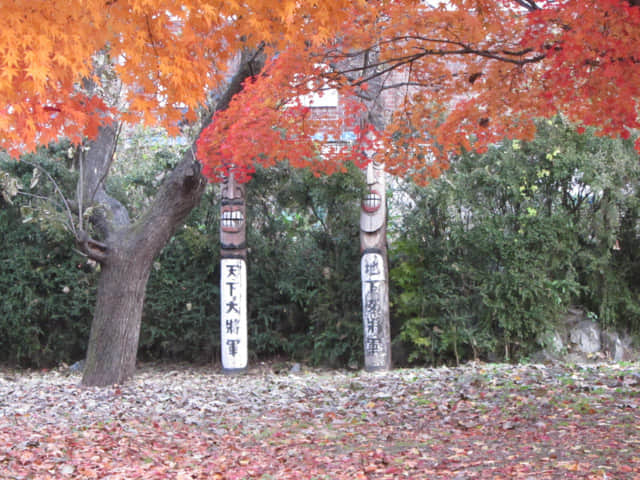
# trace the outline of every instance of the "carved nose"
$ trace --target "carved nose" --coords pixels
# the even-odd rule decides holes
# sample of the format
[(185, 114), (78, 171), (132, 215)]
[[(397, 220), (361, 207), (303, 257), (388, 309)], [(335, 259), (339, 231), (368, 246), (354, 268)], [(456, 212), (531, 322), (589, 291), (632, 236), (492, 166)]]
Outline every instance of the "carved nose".
[(233, 198), (235, 196), (236, 184), (235, 180), (234, 175), (235, 174), (231, 173), (228, 179), (227, 187), (228, 191), (228, 194), (229, 198)]
[(376, 183), (375, 174), (374, 176), (373, 162), (371, 162), (367, 165), (366, 176), (366, 181), (368, 185), (372, 185), (372, 184)]

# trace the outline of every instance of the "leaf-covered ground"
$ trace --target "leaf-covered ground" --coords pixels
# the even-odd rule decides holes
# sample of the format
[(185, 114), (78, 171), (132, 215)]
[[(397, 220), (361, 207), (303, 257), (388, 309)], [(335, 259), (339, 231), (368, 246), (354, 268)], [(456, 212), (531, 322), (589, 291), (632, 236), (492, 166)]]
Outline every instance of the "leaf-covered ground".
[(80, 387), (78, 376), (66, 376), (58, 372), (0, 372), (0, 479), (394, 479), (575, 479), (640, 479), (640, 363), (590, 366), (564, 366), (472, 364), (458, 368), (414, 369), (375, 374), (328, 371), (275, 374), (267, 365), (242, 376), (228, 377), (211, 370), (176, 367), (144, 367), (130, 384), (102, 389)]

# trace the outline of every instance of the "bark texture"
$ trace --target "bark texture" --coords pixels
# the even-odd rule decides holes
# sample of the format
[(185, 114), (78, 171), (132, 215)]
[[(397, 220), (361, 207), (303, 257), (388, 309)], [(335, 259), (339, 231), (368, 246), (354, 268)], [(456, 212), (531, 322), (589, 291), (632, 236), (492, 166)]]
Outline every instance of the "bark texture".
[[(84, 231), (79, 234), (78, 243), (88, 255), (101, 263), (101, 271), (82, 384), (88, 386), (104, 386), (124, 383), (134, 374), (145, 291), (153, 261), (199, 201), (207, 185), (195, 156), (195, 145), (185, 152), (180, 162), (161, 186), (145, 214), (134, 222), (130, 222), (125, 208), (105, 193), (104, 186), (116, 139), (115, 126), (105, 126), (90, 147), (84, 160), (83, 183), (78, 192), (79, 203), (85, 207), (100, 204), (91, 220), (100, 239), (94, 240)], [(263, 67), (264, 59), (253, 52), (244, 52), (238, 70), (219, 99), (216, 110), (225, 109), (233, 95), (240, 90), (243, 81)]]
[(102, 386), (124, 382), (130, 378), (134, 372), (147, 281), (154, 260), (193, 208), (197, 205), (206, 185), (205, 179), (200, 175), (200, 166), (189, 150), (156, 195), (153, 203), (145, 215), (136, 222), (109, 232), (105, 242), (105, 254), (98, 286), (97, 298), (83, 378), (83, 385)]

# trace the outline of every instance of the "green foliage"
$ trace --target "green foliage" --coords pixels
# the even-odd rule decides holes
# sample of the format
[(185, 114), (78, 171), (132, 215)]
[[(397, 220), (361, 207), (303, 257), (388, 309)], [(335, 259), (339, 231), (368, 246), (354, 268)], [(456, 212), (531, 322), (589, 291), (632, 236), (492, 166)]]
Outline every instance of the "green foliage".
[(107, 192), (127, 207), (131, 217), (135, 218), (146, 208), (157, 189), (173, 167), (177, 164), (189, 142), (169, 138), (162, 130), (137, 126), (126, 128), (120, 135), (120, 139), (106, 187)]
[(214, 219), (207, 221), (207, 210), (213, 207), (212, 195), (207, 193), (202, 206), (193, 211), (184, 227), (180, 229), (165, 248), (155, 263), (148, 282), (140, 340), (140, 358), (202, 362), (216, 359), (219, 343), (219, 244), (212, 240), (217, 223)]
[(0, 306), (0, 361), (30, 367), (48, 367), (63, 362), (71, 362), (83, 357), (88, 337), (95, 292), (95, 266), (73, 250), (74, 241), (68, 230), (68, 217), (57, 187), (64, 195), (75, 188), (75, 173), (66, 167), (68, 145), (60, 144), (27, 156), (20, 163), (4, 158), (0, 163), (0, 173), (6, 179), (10, 178), (18, 188), (10, 197), (0, 200), (0, 290), (3, 296)]
[[(308, 173), (283, 166), (268, 170), (259, 170), (247, 186), (248, 290), (248, 323), (249, 351), (254, 359), (284, 356), (316, 364), (340, 366), (361, 361), (362, 326), (360, 312), (360, 300), (358, 218), (362, 188), (360, 171), (355, 170), (330, 178), (317, 178)], [(200, 207), (191, 214), (185, 227), (176, 234), (156, 263), (148, 284), (140, 344), (142, 358), (200, 361), (219, 359), (219, 248), (219, 187), (211, 186)]]
[(356, 169), (328, 178), (317, 178), (305, 171), (298, 171), (284, 166), (278, 169), (259, 170), (248, 186), (249, 228), (249, 311), (250, 339), (254, 353), (265, 355), (285, 355), (317, 364), (342, 365), (361, 361), (362, 327), (360, 307), (359, 252), (359, 200), (362, 194), (361, 173)]
[[(465, 155), (454, 162), (450, 171), (424, 189), (407, 186), (408, 202), (398, 208), (414, 207), (392, 225), (397, 239), (393, 242), (391, 288), (399, 341), (409, 348), (409, 361), (442, 362), (476, 357), (514, 359), (532, 352), (571, 302), (581, 303), (597, 314), (605, 325), (638, 331), (638, 288), (637, 235), (627, 229), (637, 226), (637, 186), (639, 175), (637, 156), (626, 143), (579, 135), (560, 120), (541, 123), (538, 138), (531, 142), (506, 142), (483, 155)], [(613, 250), (616, 240), (625, 238), (628, 243), (620, 251)]]
[[(315, 363), (339, 366), (360, 361), (362, 339), (360, 309), (358, 217), (363, 185), (358, 169), (330, 178), (317, 178), (306, 172), (284, 167), (258, 171), (248, 186), (249, 302), (249, 324), (250, 352), (256, 358), (283, 356)], [(2, 233), (5, 247), (2, 269), (8, 299), (3, 304), (3, 359), (25, 365), (52, 365), (82, 357), (91, 320), (96, 275), (86, 261), (73, 253), (69, 224), (69, 213), (56, 189), (73, 199), (77, 176), (68, 144), (41, 150), (37, 157), (25, 157), (24, 162), (3, 162)], [(201, 203), (155, 261), (147, 288), (140, 341), (140, 359), (207, 361), (219, 359), (219, 213), (219, 187), (210, 185)], [(107, 190), (134, 213), (144, 208), (168, 169), (175, 164), (181, 148), (142, 131), (124, 137)], [(29, 238), (29, 249), (23, 249), (24, 238)], [(35, 163), (44, 169), (38, 174)], [(44, 172), (55, 180), (55, 186)]]
[(19, 162), (8, 157), (0, 158), (0, 191), (5, 184), (3, 196), (5, 204), (19, 206), (23, 223), (36, 223), (49, 235), (52, 241), (63, 243), (69, 241), (69, 234), (72, 230), (71, 224), (72, 220), (70, 206), (64, 202), (69, 198), (73, 198), (78, 175), (73, 168), (72, 157), (73, 150), (67, 142), (40, 149), (35, 153), (26, 155)]
[(34, 224), (23, 224), (18, 208), (5, 206), (0, 209), (0, 233), (3, 247), (0, 251), (0, 289), (3, 297), (0, 303), (0, 361), (30, 367), (49, 367), (62, 361), (71, 362), (84, 357), (91, 319), (95, 292), (95, 274), (92, 266), (70, 248), (72, 240), (68, 237), (66, 243), (61, 243)]

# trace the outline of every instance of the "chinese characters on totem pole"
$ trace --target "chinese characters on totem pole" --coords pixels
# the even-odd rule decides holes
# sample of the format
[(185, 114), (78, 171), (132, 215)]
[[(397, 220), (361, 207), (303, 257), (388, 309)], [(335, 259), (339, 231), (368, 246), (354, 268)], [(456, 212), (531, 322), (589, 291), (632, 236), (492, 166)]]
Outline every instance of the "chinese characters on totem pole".
[(221, 357), (223, 372), (228, 373), (239, 373), (246, 370), (248, 357), (247, 338), (247, 302), (246, 298), (247, 286), (246, 259), (245, 192), (244, 186), (236, 182), (232, 172), (224, 180), (221, 189), (221, 228), (220, 232), (221, 246), (221, 281), (220, 285), (221, 313)]
[(361, 204), (360, 229), (362, 297), (363, 315), (365, 371), (386, 370), (391, 369), (391, 351), (389, 313), (388, 280), (388, 272), (386, 238), (386, 187), (384, 165), (372, 161), (368, 165), (366, 171), (367, 192)]

